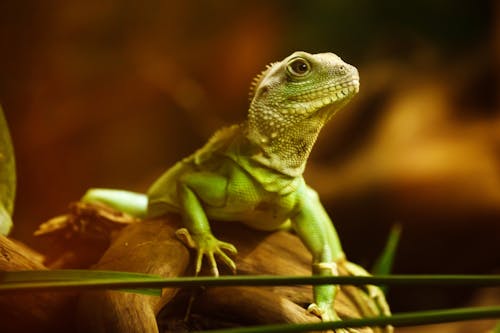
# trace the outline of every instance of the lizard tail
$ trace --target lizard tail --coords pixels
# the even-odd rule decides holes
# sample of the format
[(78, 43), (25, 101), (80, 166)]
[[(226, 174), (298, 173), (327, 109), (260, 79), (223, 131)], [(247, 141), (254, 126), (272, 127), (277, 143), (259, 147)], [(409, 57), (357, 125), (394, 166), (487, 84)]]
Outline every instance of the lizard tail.
[(92, 188), (87, 191), (81, 199), (82, 202), (93, 203), (101, 203), (109, 206), (115, 209), (133, 216), (141, 218), (146, 216), (148, 204), (148, 199), (145, 194), (134, 192), (114, 189)]
[(0, 234), (7, 235), (12, 227), (12, 222), (11, 217), (13, 212), (16, 187), (16, 179), (15, 158), (10, 134), (2, 108), (0, 107)]

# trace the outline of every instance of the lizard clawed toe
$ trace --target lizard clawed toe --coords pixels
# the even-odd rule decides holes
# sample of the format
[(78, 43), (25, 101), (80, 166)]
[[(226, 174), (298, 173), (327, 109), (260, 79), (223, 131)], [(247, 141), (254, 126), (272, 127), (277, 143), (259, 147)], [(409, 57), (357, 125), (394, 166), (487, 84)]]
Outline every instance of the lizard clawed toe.
[(195, 274), (198, 275), (201, 270), (203, 257), (208, 257), (210, 271), (213, 276), (219, 276), (219, 272), (217, 263), (215, 257), (216, 255), (234, 274), (236, 271), (236, 265), (232, 259), (223, 251), (227, 251), (231, 255), (237, 254), (237, 249), (230, 243), (220, 241), (210, 233), (208, 233), (197, 235), (193, 235), (185, 228), (181, 228), (176, 231), (176, 235), (180, 241), (188, 247), (197, 250), (195, 269)]
[(193, 249), (196, 248), (196, 245), (187, 228), (181, 228), (177, 230), (176, 230), (175, 234), (178, 239), (185, 245), (188, 247)]
[[(324, 322), (339, 321), (341, 320), (336, 313), (332, 310), (327, 310), (330, 308), (323, 308), (319, 306), (315, 303), (313, 303), (308, 306), (307, 311), (312, 314), (320, 318)], [(359, 333), (359, 331), (353, 328), (347, 328), (345, 329), (340, 329), (330, 330), (326, 332), (343, 333)]]
[[(368, 296), (373, 300), (379, 311), (381, 315), (387, 315), (385, 316), (391, 315), (390, 309), (385, 297), (384, 293), (380, 287), (373, 285), (365, 285), (364, 288)], [(355, 276), (369, 276), (369, 273), (363, 268), (351, 262), (344, 262), (344, 266), (347, 270), (350, 275)]]

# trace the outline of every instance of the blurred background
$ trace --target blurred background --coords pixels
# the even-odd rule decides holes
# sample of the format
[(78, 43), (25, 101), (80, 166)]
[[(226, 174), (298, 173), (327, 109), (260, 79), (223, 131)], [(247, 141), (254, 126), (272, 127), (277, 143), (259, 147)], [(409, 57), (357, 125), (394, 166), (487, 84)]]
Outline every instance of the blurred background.
[[(459, 1), (445, 0), (395, 1), (197, 1), (64, 1), (60, 0), (30, 1), (4, 0), (0, 2), (0, 98), (12, 131), (17, 157), (19, 183), (13, 236), (37, 248), (38, 242), (31, 234), (40, 222), (62, 213), (90, 187), (112, 187), (143, 191), (170, 165), (200, 147), (218, 127), (245, 120), (249, 81), (270, 62), (282, 59), (297, 49), (312, 52), (333, 52), (360, 69), (361, 92), (322, 132), (306, 172), (306, 180), (317, 189), (338, 230), (349, 259), (369, 267), (384, 246), (390, 227), (397, 222), (404, 227), (394, 269), (394, 273), (500, 273), (500, 5), (494, 0)], [(492, 290), (479, 292), (466, 288), (400, 288), (389, 291), (394, 312), (500, 302), (499, 293)]]

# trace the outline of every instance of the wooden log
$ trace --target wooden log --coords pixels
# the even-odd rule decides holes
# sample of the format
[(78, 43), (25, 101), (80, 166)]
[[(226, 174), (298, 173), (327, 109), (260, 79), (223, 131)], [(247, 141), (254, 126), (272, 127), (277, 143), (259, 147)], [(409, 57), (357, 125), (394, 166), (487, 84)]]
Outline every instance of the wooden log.
[[(175, 231), (178, 227), (175, 222), (175, 218), (170, 220), (151, 220), (129, 225), (118, 236), (95, 267), (93, 268), (100, 269), (147, 273), (168, 277), (175, 277), (183, 274), (189, 264), (189, 252), (174, 236)], [(118, 332), (158, 332), (156, 321), (156, 315), (165, 303), (174, 297), (178, 289), (171, 288), (164, 290), (162, 297), (150, 296), (120, 291), (99, 291), (83, 292), (80, 298), (78, 309), (78, 332), (105, 332), (109, 333)]]
[[(182, 331), (262, 324), (318, 322), (318, 318), (306, 312), (306, 308), (312, 301), (312, 288), (307, 286), (289, 286), (285, 287), (223, 287), (203, 289), (185, 289), (169, 288), (164, 290), (162, 297), (149, 296), (123, 291), (111, 291), (101, 290), (81, 292), (76, 312), (73, 304), (75, 297), (66, 293), (47, 293), (23, 294), (19, 297), (0, 298), (2, 325), (2, 332), (14, 332), (27, 329), (38, 332), (50, 331), (109, 332), (156, 332)], [(147, 273), (168, 277), (192, 275), (193, 264), (189, 265), (190, 251), (175, 237), (175, 232), (181, 225), (179, 217), (173, 214), (160, 219), (139, 222), (98, 206), (76, 204), (68, 217), (59, 217), (44, 225), (52, 236), (46, 240), (60, 239), (62, 248), (73, 243), (72, 239), (78, 239), (78, 247), (69, 250), (77, 256), (87, 259), (80, 246), (88, 239), (89, 244), (96, 244), (96, 236), (104, 245), (111, 240), (111, 244), (100, 260), (93, 268), (100, 269)], [(283, 231), (271, 233), (252, 230), (239, 223), (214, 223), (212, 225), (216, 237), (232, 243), (240, 250), (235, 259), (239, 274), (310, 275), (311, 256), (298, 238), (293, 234)], [(39, 255), (4, 238), (0, 244), (0, 270), (46, 269)], [(352, 287), (342, 287), (335, 304), (336, 311), (345, 319), (377, 314), (374, 301), (365, 295), (365, 291)], [(358, 331), (364, 333), (387, 332), (391, 330), (366, 328)], [(79, 261), (59, 259), (61, 268)], [(221, 266), (221, 274), (231, 274)], [(76, 324), (72, 327), (75, 311), (77, 316)], [(189, 308), (188, 322), (183, 320)], [(348, 274), (341, 265), (341, 273)]]
[[(35, 293), (21, 293), (9, 294), (0, 296), (0, 325), (2, 333), (15, 332), (66, 332), (72, 330), (74, 312), (76, 301), (76, 295), (68, 292), (60, 293), (37, 292)], [(19, 243), (2, 236), (0, 236), (0, 271), (7, 271), (30, 270), (43, 270), (47, 269), (42, 263), (43, 256), (38, 253)]]
[[(116, 291), (96, 291), (83, 293), (80, 299), (78, 314), (78, 328), (80, 332), (158, 332), (156, 317), (160, 316), (160, 331), (199, 329), (210, 329), (231, 326), (241, 326), (251, 324), (294, 323), (316, 322), (320, 319), (306, 312), (305, 307), (312, 302), (312, 291), (310, 287), (299, 286), (297, 287), (265, 287), (261, 288), (237, 287), (221, 287), (195, 291), (185, 290), (177, 296), (178, 289), (166, 289), (161, 298)], [(130, 225), (123, 230), (102, 258), (94, 268), (151, 273), (167, 277), (183, 275), (188, 267), (189, 258), (187, 249), (175, 236), (174, 231), (180, 227), (179, 217), (171, 215), (163, 219), (147, 221)], [(239, 274), (309, 275), (310, 271), (311, 256), (296, 236), (284, 231), (272, 233), (255, 231), (246, 227), (239, 223), (213, 223), (214, 232), (220, 239), (235, 244), (239, 251), (235, 259)], [(374, 307), (359, 306), (359, 299), (352, 296), (362, 291), (342, 288), (335, 305), (336, 310), (342, 317), (349, 318), (372, 315), (365, 310)], [(189, 299), (196, 293), (188, 322), (183, 323), (183, 319), (189, 307)], [(389, 332), (381, 329), (366, 329), (359, 332)], [(226, 275), (230, 273), (221, 266), (221, 272)], [(374, 302), (366, 298), (362, 301)], [(190, 269), (187, 275), (193, 275)]]

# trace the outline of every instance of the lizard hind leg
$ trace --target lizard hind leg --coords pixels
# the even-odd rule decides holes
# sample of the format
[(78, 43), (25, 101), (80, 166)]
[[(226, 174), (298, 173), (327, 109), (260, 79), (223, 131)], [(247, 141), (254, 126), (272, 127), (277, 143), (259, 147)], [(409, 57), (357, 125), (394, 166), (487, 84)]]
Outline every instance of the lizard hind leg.
[(99, 203), (107, 205), (122, 212), (132, 215), (132, 216), (142, 218), (146, 216), (148, 204), (148, 199), (145, 194), (122, 190), (98, 188), (90, 188), (81, 199), (82, 202), (93, 203)]

